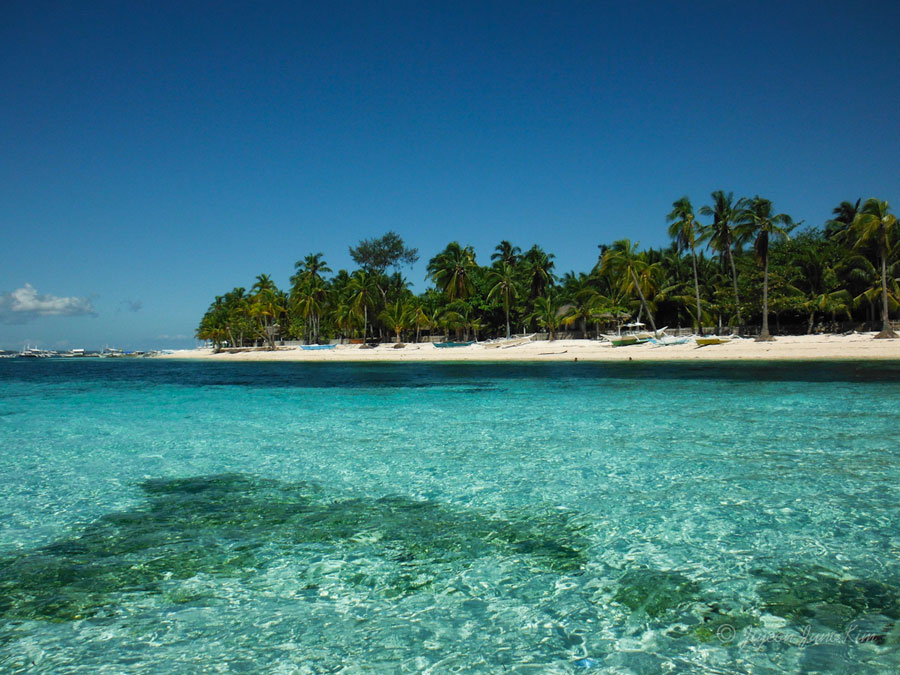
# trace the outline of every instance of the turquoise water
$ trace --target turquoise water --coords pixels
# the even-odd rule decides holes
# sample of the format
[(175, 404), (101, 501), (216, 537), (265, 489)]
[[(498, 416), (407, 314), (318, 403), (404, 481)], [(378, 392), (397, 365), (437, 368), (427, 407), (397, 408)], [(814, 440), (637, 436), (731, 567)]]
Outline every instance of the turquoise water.
[(117, 672), (240, 671), (305, 672), (846, 672), (885, 672), (900, 669), (900, 473), (897, 444), (900, 364), (654, 365), (410, 365), (213, 364), (164, 361), (9, 361), (0, 364), (0, 671)]

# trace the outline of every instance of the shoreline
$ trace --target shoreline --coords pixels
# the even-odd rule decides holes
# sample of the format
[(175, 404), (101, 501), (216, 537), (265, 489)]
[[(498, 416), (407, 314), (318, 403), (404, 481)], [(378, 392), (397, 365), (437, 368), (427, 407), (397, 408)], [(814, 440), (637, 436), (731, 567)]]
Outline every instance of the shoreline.
[(833, 334), (776, 337), (773, 342), (757, 342), (752, 339), (738, 338), (722, 344), (699, 347), (692, 341), (686, 344), (661, 346), (648, 343), (618, 347), (596, 340), (561, 340), (532, 342), (507, 348), (487, 348), (484, 343), (452, 348), (437, 348), (429, 343), (410, 343), (400, 349), (395, 349), (393, 344), (384, 344), (371, 349), (360, 349), (359, 345), (339, 345), (333, 350), (304, 350), (298, 347), (284, 347), (274, 351), (254, 351), (216, 354), (209, 348), (182, 350), (152, 357), (160, 359), (201, 360), (221, 362), (300, 362), (322, 363), (335, 362), (448, 362), (452, 363), (481, 362), (639, 362), (806, 361), (900, 361), (900, 340), (874, 340), (873, 333)]

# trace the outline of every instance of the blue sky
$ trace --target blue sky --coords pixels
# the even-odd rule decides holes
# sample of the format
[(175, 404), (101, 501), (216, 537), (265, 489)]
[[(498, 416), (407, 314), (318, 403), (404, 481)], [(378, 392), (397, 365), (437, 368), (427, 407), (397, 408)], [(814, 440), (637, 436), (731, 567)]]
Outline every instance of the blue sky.
[(716, 188), (771, 198), (778, 210), (820, 225), (840, 200), (874, 196), (900, 204), (900, 6), (895, 2), (842, 3), (624, 2), (48, 2), (11, 0), (0, 4), (0, 229), (0, 347), (154, 347), (186, 345), (211, 298), (266, 272), (285, 287), (296, 260), (320, 250), (334, 269), (352, 267), (347, 246), (394, 229), (423, 257), (405, 276), (423, 291), (426, 261), (453, 239), (474, 246), (482, 262), (501, 238), (526, 247), (536, 242), (556, 255), (558, 272), (591, 269), (600, 245), (626, 236), (646, 246), (666, 245), (665, 218), (673, 201), (686, 193), (699, 208)]

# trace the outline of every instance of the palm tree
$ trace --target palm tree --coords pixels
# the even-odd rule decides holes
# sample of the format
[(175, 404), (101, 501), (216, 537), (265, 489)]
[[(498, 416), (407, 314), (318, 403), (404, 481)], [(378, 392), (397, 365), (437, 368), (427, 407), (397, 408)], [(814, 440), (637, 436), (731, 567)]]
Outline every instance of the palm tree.
[(875, 337), (880, 338), (895, 338), (899, 336), (890, 328), (889, 316), (887, 274), (887, 257), (891, 253), (893, 240), (898, 231), (896, 215), (890, 213), (890, 206), (888, 202), (872, 198), (867, 200), (860, 211), (854, 219), (852, 226), (856, 241), (853, 247), (857, 249), (871, 243), (875, 244), (881, 265), (882, 329)]
[(737, 271), (734, 258), (735, 235), (733, 225), (744, 204), (743, 199), (735, 203), (732, 191), (726, 194), (720, 189), (711, 194), (713, 205), (701, 207), (699, 214), (713, 217), (713, 223), (706, 227), (699, 241), (708, 241), (710, 248), (726, 258), (730, 264), (731, 269), (738, 325), (743, 325), (740, 307), (740, 302), (738, 292)]
[(413, 299), (411, 306), (411, 321), (416, 329), (416, 334), (415, 341), (417, 344), (420, 340), (420, 332), (422, 328), (428, 328), (430, 325), (430, 318), (421, 300), (419, 299)]
[(256, 319), (258, 335), (266, 342), (270, 350), (275, 350), (275, 336), (279, 329), (278, 320), (286, 310), (286, 299), (283, 293), (277, 289), (274, 283), (268, 275), (263, 274), (258, 276), (252, 289), (254, 293), (251, 299), (249, 308), (250, 316)]
[(311, 277), (299, 283), (292, 291), (292, 300), (295, 309), (304, 320), (307, 331), (306, 340), (311, 343), (318, 342), (319, 334), (320, 317), (325, 306), (327, 295), (325, 283), (319, 277)]
[(546, 253), (539, 245), (535, 245), (523, 255), (530, 292), (530, 296), (533, 300), (543, 295), (548, 288), (552, 287), (555, 280), (555, 276), (552, 271), (555, 265), (553, 261), (554, 255)]
[(303, 261), (296, 261), (295, 266), (296, 273), (291, 280), (293, 285), (300, 281), (308, 281), (312, 279), (321, 279), (323, 273), (328, 273), (332, 271), (324, 260), (324, 254), (321, 252), (307, 255)]
[(502, 240), (495, 249), (495, 253), (491, 254), (491, 260), (507, 263), (513, 267), (516, 266), (520, 258), (521, 250), (518, 246), (514, 246), (508, 240)]
[(343, 300), (336, 303), (332, 308), (330, 314), (336, 326), (341, 333), (352, 339), (356, 331), (362, 323), (361, 317), (351, 302)]
[(615, 242), (605, 252), (601, 260), (600, 269), (601, 274), (608, 272), (616, 276), (623, 289), (629, 293), (637, 292), (643, 309), (647, 313), (652, 329), (656, 331), (655, 322), (644, 292), (652, 288), (654, 279), (659, 270), (658, 263), (648, 264), (637, 250), (638, 243), (633, 244), (627, 238)]
[(580, 322), (583, 337), (587, 337), (587, 323), (600, 317), (606, 309), (607, 300), (593, 287), (586, 285), (569, 296), (569, 306), (562, 318), (564, 324), (569, 326), (577, 321)]
[(490, 287), (487, 298), (490, 302), (500, 298), (505, 314), (506, 326), (506, 337), (509, 338), (511, 334), (510, 321), (510, 303), (517, 297), (516, 280), (516, 273), (513, 265), (505, 260), (500, 260), (487, 272), (486, 278)]
[(828, 239), (843, 239), (851, 230), (851, 228), (860, 210), (861, 199), (857, 199), (855, 203), (847, 201), (843, 201), (831, 211), (835, 217), (825, 222), (825, 237)]
[(397, 343), (401, 342), (401, 333), (412, 324), (414, 309), (411, 305), (398, 299), (397, 301), (387, 306), (379, 315), (379, 319), (396, 333)]
[(758, 260), (764, 268), (763, 285), (762, 318), (762, 326), (758, 341), (769, 341), (773, 339), (768, 329), (768, 293), (769, 271), (769, 246), (771, 240), (784, 239), (788, 238), (788, 233), (795, 225), (790, 217), (785, 213), (773, 214), (772, 201), (757, 196), (747, 202), (739, 214), (737, 232), (739, 239), (747, 241), (754, 238), (754, 247)]
[(673, 210), (668, 214), (667, 219), (671, 224), (668, 230), (669, 236), (674, 239), (679, 251), (690, 250), (692, 259), (695, 296), (697, 312), (696, 317), (697, 321), (698, 333), (703, 336), (701, 303), (697, 266), (697, 259), (695, 247), (700, 231), (700, 225), (696, 219), (689, 197), (685, 196), (673, 203)]
[(354, 310), (363, 320), (363, 339), (365, 342), (368, 332), (368, 310), (373, 304), (377, 290), (373, 274), (362, 270), (357, 270), (351, 276), (350, 280), (347, 285), (348, 299), (351, 306)]
[(461, 300), (455, 300), (447, 306), (440, 318), (440, 322), (449, 329), (455, 329), (458, 334), (461, 329), (465, 331), (465, 339), (468, 339), (470, 330), (474, 330), (475, 334), (475, 338), (477, 341), (477, 331), (481, 328), (481, 323), (475, 314), (475, 310), (470, 303)]
[(428, 275), (451, 302), (458, 299), (465, 299), (474, 293), (474, 285), (472, 275), (476, 268), (475, 257), (475, 251), (469, 246), (463, 247), (456, 241), (449, 243), (446, 249), (430, 260), (427, 269)]
[(538, 297), (535, 302), (535, 309), (530, 318), (537, 320), (538, 324), (548, 330), (548, 340), (553, 341), (555, 332), (559, 327), (563, 323), (564, 319), (560, 312), (560, 306), (554, 294), (551, 293), (545, 296)]

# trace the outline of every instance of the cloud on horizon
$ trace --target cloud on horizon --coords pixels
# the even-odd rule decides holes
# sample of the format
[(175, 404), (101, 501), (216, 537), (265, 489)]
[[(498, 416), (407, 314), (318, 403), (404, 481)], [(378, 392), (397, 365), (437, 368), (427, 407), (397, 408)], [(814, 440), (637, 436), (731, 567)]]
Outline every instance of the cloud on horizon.
[(11, 324), (23, 324), (38, 318), (48, 316), (98, 316), (90, 299), (85, 297), (62, 297), (46, 294), (41, 294), (28, 282), (23, 287), (9, 292), (0, 293), (0, 322)]

